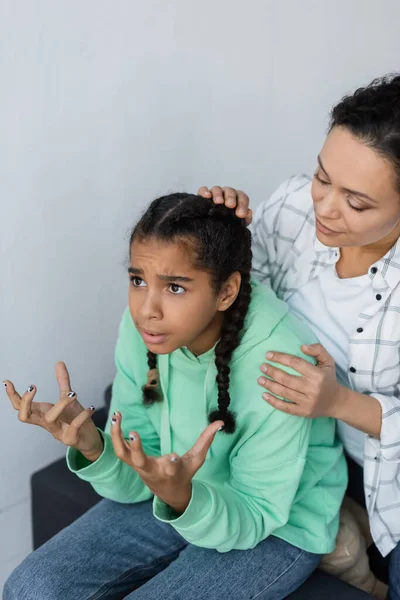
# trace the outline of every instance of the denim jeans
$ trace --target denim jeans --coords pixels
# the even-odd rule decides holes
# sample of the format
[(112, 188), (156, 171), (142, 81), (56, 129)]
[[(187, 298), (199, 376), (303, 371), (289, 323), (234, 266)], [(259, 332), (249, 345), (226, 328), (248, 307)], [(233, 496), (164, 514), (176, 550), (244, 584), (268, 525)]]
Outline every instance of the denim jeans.
[(107, 500), (102, 500), (80, 518), (30, 555), (14, 570), (4, 586), (3, 600), (202, 600), (283, 599), (302, 584), (318, 566), (321, 556), (301, 550), (271, 535), (252, 549), (222, 553), (188, 544), (169, 524), (160, 522), (153, 517), (151, 501), (135, 504), (122, 504)]
[(393, 549), (390, 555), (389, 572), (389, 600), (400, 600), (400, 542), (394, 550)]

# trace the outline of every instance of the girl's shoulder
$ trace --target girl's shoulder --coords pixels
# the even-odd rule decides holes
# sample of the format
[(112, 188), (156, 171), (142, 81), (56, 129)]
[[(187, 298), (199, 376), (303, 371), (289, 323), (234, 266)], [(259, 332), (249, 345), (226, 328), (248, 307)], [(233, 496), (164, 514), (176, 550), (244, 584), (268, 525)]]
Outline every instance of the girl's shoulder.
[(255, 362), (259, 371), (261, 362), (266, 362), (265, 354), (269, 351), (282, 352), (299, 356), (309, 361), (313, 360), (301, 352), (300, 345), (316, 343), (317, 339), (307, 325), (291, 314), (286, 303), (278, 298), (272, 288), (252, 280), (252, 296), (241, 341), (234, 355), (234, 362), (246, 358), (246, 363), (249, 368), (251, 362)]

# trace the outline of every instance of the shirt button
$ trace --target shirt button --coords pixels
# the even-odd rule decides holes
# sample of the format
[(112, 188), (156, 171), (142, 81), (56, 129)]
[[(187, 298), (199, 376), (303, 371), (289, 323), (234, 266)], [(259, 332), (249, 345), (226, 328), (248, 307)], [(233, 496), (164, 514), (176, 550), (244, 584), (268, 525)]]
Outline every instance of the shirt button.
[(382, 298), (381, 294), (377, 294), (376, 296), (376, 300), (378, 300), (378, 301), (382, 299)]
[(356, 373), (356, 369), (354, 367), (350, 367), (350, 372), (355, 373)]
[(370, 271), (371, 271), (372, 274), (376, 274), (378, 270), (377, 267), (371, 267)]
[(363, 331), (363, 327), (362, 329), (361, 327), (357, 329), (357, 333), (362, 333)]

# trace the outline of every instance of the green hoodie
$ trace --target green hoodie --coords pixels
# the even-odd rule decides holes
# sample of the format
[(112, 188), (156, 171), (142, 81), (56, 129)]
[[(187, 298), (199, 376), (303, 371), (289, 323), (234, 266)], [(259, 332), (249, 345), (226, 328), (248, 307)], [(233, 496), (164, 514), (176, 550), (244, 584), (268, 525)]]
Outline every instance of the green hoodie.
[[(169, 523), (190, 543), (224, 552), (234, 549), (250, 549), (271, 534), (307, 551), (324, 554), (333, 550), (338, 527), (340, 506), (347, 484), (346, 467), (341, 445), (335, 438), (335, 421), (328, 418), (309, 419), (292, 416), (275, 409), (262, 399), (257, 379), (267, 350), (274, 350), (302, 356), (300, 344), (315, 343), (315, 338), (303, 324), (288, 313), (287, 305), (281, 301), (266, 287), (253, 283), (252, 298), (240, 344), (232, 356), (229, 393), (231, 398), (230, 409), (238, 416), (234, 434), (217, 433), (203, 465), (192, 480), (192, 497), (186, 510), (180, 517), (155, 496), (152, 509), (156, 518)], [(121, 411), (123, 435), (127, 438), (129, 431), (137, 430), (141, 437), (144, 451), (153, 456), (174, 452), (180, 455), (190, 449), (208, 424), (207, 416), (217, 405), (216, 372), (213, 349), (197, 358), (184, 347), (157, 358), (164, 401), (145, 407), (142, 403), (141, 387), (145, 382), (148, 369), (146, 347), (135, 327), (127, 308), (123, 316), (115, 353), (117, 373), (114, 381), (110, 413), (116, 410)], [(108, 422), (104, 439), (104, 451), (97, 461), (90, 463), (76, 449), (68, 448), (67, 464), (81, 479), (88, 481), (101, 496), (123, 503), (134, 503), (150, 499), (152, 494), (133, 469), (115, 457)]]

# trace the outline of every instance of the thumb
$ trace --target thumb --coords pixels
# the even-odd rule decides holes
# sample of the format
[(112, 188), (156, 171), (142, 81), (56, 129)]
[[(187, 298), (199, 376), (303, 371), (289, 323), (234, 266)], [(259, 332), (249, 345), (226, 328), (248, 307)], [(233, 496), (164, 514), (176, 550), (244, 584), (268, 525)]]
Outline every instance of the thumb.
[(219, 430), (224, 425), (223, 421), (219, 420), (214, 422), (207, 427), (202, 433), (191, 449), (187, 452), (185, 456), (189, 459), (196, 464), (198, 464), (198, 469), (205, 460), (208, 451), (213, 441), (216, 434)]
[(303, 345), (301, 348), (304, 353), (309, 356), (316, 358), (318, 365), (325, 366), (331, 366), (335, 364), (332, 357), (321, 344), (317, 343), (318, 344), (307, 345)]

